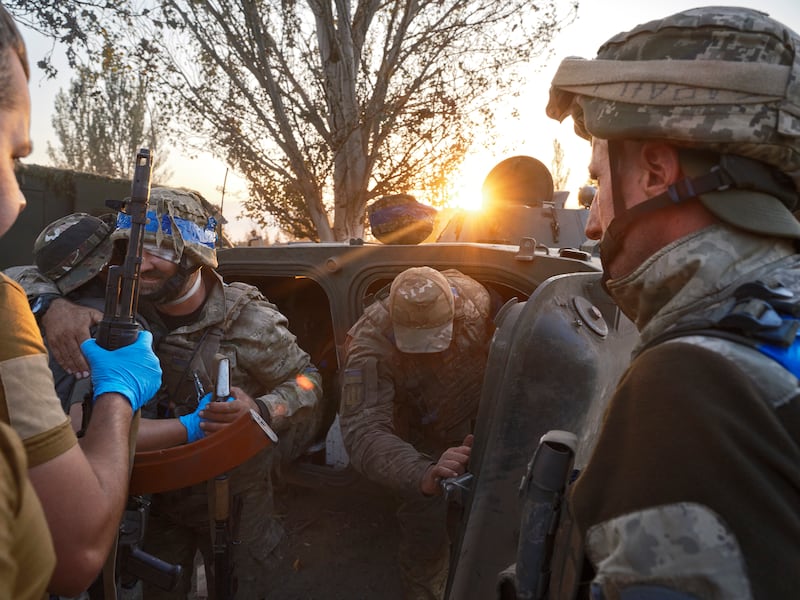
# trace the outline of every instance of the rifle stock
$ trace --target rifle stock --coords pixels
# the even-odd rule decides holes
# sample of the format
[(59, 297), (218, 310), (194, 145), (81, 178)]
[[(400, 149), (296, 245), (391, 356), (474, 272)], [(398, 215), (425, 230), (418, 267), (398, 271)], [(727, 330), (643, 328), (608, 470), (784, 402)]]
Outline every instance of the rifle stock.
[(148, 149), (143, 148), (137, 154), (130, 199), (123, 211), (131, 217), (131, 227), (127, 250), (123, 264), (109, 267), (105, 301), (104, 316), (98, 327), (96, 338), (97, 344), (106, 349), (116, 349), (133, 343), (136, 339), (139, 329), (136, 319), (136, 313), (138, 305), (139, 275), (142, 258), (144, 236), (150, 192), (150, 180), (152, 168), (152, 158)]

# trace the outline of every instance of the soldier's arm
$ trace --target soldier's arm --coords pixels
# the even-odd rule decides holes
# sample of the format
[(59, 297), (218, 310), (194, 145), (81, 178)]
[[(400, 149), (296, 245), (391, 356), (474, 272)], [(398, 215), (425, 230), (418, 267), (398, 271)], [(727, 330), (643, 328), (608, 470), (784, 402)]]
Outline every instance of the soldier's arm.
[(401, 437), (402, 433), (396, 429), (395, 407), (395, 374), (390, 357), (394, 351), (391, 344), (382, 333), (380, 314), (372, 324), (367, 320), (381, 309), (376, 307), (353, 328), (348, 337), (347, 354), (339, 414), (345, 445), (353, 467), (372, 481), (404, 493), (415, 494), (421, 493), (421, 482), (425, 474), (436, 462), (433, 458), (420, 452)]
[(127, 443), (132, 416), (131, 404), (120, 394), (107, 394), (95, 405), (89, 427), (81, 443), (50, 460), (29, 469), (29, 475), (46, 514), (57, 557), (57, 563), (49, 588), (51, 592), (69, 596), (77, 595), (86, 588), (101, 569), (110, 548), (119, 524), (127, 493), (128, 475), (127, 469), (119, 467), (128, 463), (129, 452)]
[[(320, 421), (322, 412), (322, 385), (321, 376), (310, 360), (309, 355), (297, 345), (295, 336), (289, 331), (287, 318), (264, 301), (251, 302), (229, 329), (228, 342), (235, 346), (238, 363), (249, 375), (257, 380), (261, 390), (267, 390), (261, 395), (252, 394), (260, 412), (272, 423), (274, 429), (279, 432), (297, 421)], [(246, 382), (240, 382), (242, 388), (247, 387)], [(261, 332), (259, 336), (252, 336), (255, 331)]]
[[(40, 273), (35, 265), (13, 267), (5, 271), (7, 275), (19, 283), (25, 292), (48, 343), (49, 350), (54, 359), (70, 374), (75, 374), (78, 378), (87, 377), (89, 369), (88, 364), (80, 350), (80, 343), (91, 336), (90, 329), (102, 319), (102, 313), (97, 310), (76, 305), (58, 296), (63, 296), (56, 284)], [(38, 298), (47, 300), (37, 303)]]
[(93, 308), (76, 305), (65, 299), (61, 298), (52, 300), (48, 309), (41, 318), (40, 323), (50, 351), (54, 359), (69, 373), (79, 378), (88, 377), (89, 373), (89, 366), (80, 349), (80, 344), (85, 340), (91, 337), (91, 328), (99, 323), (102, 319), (102, 312)]

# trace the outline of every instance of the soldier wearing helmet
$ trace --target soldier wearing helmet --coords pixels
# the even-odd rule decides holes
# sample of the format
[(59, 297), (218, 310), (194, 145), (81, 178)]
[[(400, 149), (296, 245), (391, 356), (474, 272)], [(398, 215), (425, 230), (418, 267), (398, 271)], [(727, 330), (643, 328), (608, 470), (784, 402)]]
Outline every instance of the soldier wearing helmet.
[[(607, 40), (594, 60), (565, 59), (554, 77), (547, 112), (553, 118), (573, 117), (576, 133), (592, 141), (591, 174), (599, 183), (586, 229), (587, 236), (600, 241), (606, 290), (641, 331), (641, 341), (609, 404), (593, 454), (569, 492), (568, 509), (575, 528), (563, 562), (554, 565), (553, 597), (571, 597), (581, 582), (591, 582), (592, 598), (791, 598), (800, 588), (796, 557), (800, 528), (800, 404), (796, 335), (800, 301), (800, 226), (794, 216), (800, 184), (800, 35), (759, 11), (736, 7), (708, 7), (685, 11), (641, 25)], [(581, 565), (586, 556), (592, 570), (570, 578), (570, 566)]]
[[(72, 302), (102, 310), (104, 305), (105, 271), (112, 257), (112, 243), (110, 237), (114, 227), (115, 215), (111, 214), (97, 217), (84, 213), (74, 213), (60, 218), (46, 226), (37, 237), (34, 243), (34, 259), (36, 268), (24, 267), (15, 277), (33, 300), (30, 307), (40, 323), (51, 302), (63, 296)], [(71, 416), (73, 428), (77, 433), (83, 426), (83, 403), (91, 398), (91, 386), (88, 377), (78, 377), (64, 370), (51, 354), (49, 362), (57, 392), (65, 412)], [(49, 350), (50, 340), (44, 339)]]
[(490, 293), (478, 282), (453, 269), (440, 272), (429, 267), (414, 267), (401, 272), (367, 309), (347, 334), (346, 362), (340, 414), (343, 437), (353, 467), (370, 479), (398, 493), (402, 500), (398, 513), (401, 529), (399, 561), (407, 598), (443, 598), (449, 563), (449, 542), (446, 529), (445, 504), (439, 484), (441, 479), (461, 475), (465, 470), (471, 450), (473, 422), (476, 416), (493, 327)]
[[(321, 378), (306, 352), (299, 348), (284, 316), (252, 286), (239, 283), (225, 284), (216, 270), (216, 223), (199, 194), (181, 189), (157, 187), (151, 189), (140, 274), (139, 309), (155, 333), (157, 355), (163, 367), (163, 385), (157, 396), (157, 418), (141, 420), (136, 451), (159, 449), (192, 442), (220, 430), (251, 409), (257, 410), (281, 436), (280, 448), (267, 448), (228, 473), (236, 519), (237, 543), (230, 548), (238, 598), (262, 598), (269, 592), (269, 567), (284, 531), (273, 513), (271, 473), (276, 456), (290, 460), (300, 454), (316, 436), (322, 420)], [(206, 561), (213, 561), (209, 523), (208, 488), (205, 484), (153, 495), (143, 549), (167, 562), (183, 566), (183, 579), (176, 591), (166, 592), (144, 581), (145, 598), (185, 598), (190, 593), (195, 552), (200, 551)], [(83, 310), (54, 300), (46, 316), (47, 336), (70, 339), (81, 334), (72, 331)], [(208, 392), (214, 389), (217, 355), (230, 358), (231, 397), (228, 402), (209, 402), (211, 395), (198, 393), (198, 386)], [(130, 223), (126, 214), (120, 214), (110, 240), (124, 246), (130, 233)], [(214, 572), (205, 569), (210, 590), (214, 588)], [(101, 315), (95, 310), (91, 318), (97, 320)]]

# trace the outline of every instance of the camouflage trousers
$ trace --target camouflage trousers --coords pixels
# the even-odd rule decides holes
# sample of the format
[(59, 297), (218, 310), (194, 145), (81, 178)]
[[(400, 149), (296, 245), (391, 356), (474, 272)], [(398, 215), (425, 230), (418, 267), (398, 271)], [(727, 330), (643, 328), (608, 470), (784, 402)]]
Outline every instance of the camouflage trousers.
[[(147, 582), (143, 582), (143, 600), (185, 600), (191, 591), (195, 555), (199, 551), (203, 557), (209, 600), (215, 600), (215, 581), (212, 535), (215, 525), (209, 513), (209, 487), (203, 484), (186, 489), (154, 496), (146, 531), (144, 546), (145, 551), (164, 561), (182, 566), (182, 579), (176, 591), (166, 592)], [(232, 570), (234, 598), (241, 600), (258, 600), (267, 597), (269, 590), (269, 574), (277, 560), (277, 546), (283, 538), (283, 528), (273, 515), (272, 483), (266, 479), (243, 490), (239, 490), (231, 496), (231, 513), (228, 550), (233, 566)]]
[(439, 600), (443, 598), (448, 574), (450, 547), (446, 519), (446, 504), (442, 496), (435, 497), (405, 498), (396, 512), (400, 528), (400, 543), (398, 559), (404, 586), (406, 600)]

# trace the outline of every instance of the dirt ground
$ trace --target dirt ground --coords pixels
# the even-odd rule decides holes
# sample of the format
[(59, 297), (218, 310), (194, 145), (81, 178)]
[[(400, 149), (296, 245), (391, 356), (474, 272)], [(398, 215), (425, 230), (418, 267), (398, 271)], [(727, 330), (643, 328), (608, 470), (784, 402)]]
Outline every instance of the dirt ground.
[[(280, 563), (276, 570), (269, 600), (359, 600), (363, 599), (402, 600), (400, 578), (395, 559), (398, 531), (394, 513), (396, 504), (393, 498), (360, 478), (355, 484), (343, 488), (332, 486), (311, 487), (285, 483), (279, 486), (275, 495), (277, 513), (282, 516), (288, 540), (282, 547)], [(197, 592), (191, 600), (206, 600), (204, 579), (201, 574)]]

